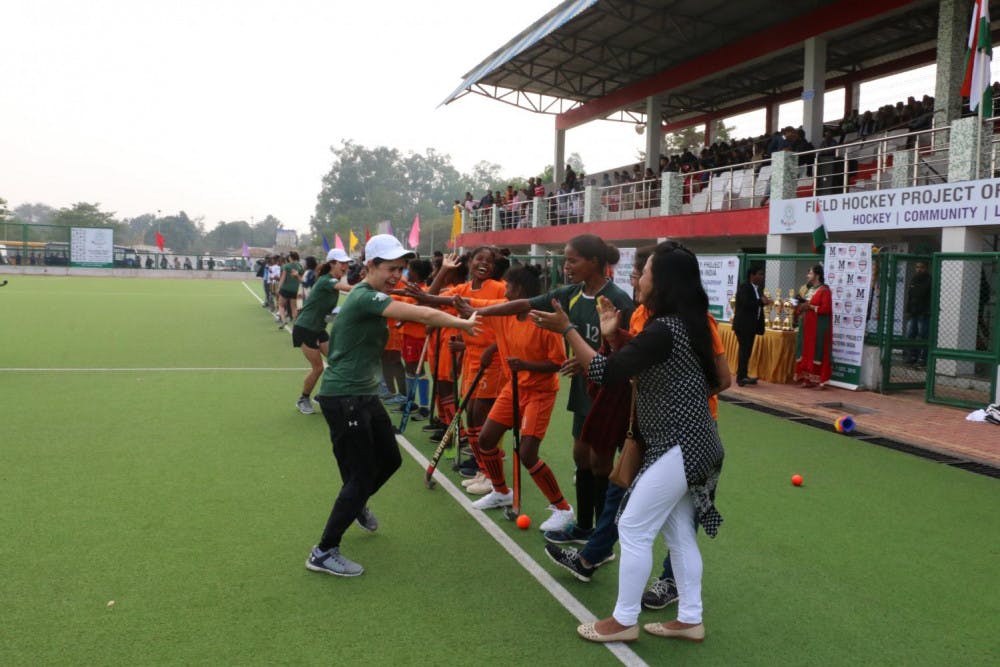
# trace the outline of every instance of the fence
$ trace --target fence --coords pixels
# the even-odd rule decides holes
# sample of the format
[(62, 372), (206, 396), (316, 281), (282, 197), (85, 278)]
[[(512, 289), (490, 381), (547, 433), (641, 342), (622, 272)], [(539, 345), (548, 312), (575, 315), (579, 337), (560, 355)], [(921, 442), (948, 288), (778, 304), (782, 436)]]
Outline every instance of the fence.
[[(72, 261), (70, 248), (71, 228), (67, 226), (0, 222), (0, 265), (30, 267), (69, 267)], [(255, 271), (254, 260), (239, 255), (220, 253), (195, 253), (163, 252), (123, 245), (113, 245), (112, 265), (116, 268), (184, 270)]]
[(993, 401), (997, 390), (997, 375), (1000, 364), (1000, 316), (997, 305), (1000, 288), (1000, 253), (967, 254), (939, 253), (932, 256), (932, 280), (929, 331), (930, 344), (927, 353), (927, 401), (980, 409)]

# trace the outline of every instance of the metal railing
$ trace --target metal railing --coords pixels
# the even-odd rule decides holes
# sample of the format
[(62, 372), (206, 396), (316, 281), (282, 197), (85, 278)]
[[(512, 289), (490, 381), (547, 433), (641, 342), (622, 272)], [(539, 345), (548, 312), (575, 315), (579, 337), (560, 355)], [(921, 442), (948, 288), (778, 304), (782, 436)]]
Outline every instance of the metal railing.
[(760, 160), (734, 165), (690, 172), (683, 174), (683, 213), (698, 213), (711, 211), (743, 209), (763, 205), (769, 193), (771, 168), (770, 160)]
[(648, 217), (656, 215), (660, 207), (661, 189), (661, 180), (657, 178), (598, 187), (600, 206), (598, 214), (600, 220)]
[(567, 193), (558, 193), (546, 198), (546, 205), (547, 211), (544, 217), (546, 224), (551, 226), (580, 223), (584, 221), (584, 199), (585, 193), (580, 190)]

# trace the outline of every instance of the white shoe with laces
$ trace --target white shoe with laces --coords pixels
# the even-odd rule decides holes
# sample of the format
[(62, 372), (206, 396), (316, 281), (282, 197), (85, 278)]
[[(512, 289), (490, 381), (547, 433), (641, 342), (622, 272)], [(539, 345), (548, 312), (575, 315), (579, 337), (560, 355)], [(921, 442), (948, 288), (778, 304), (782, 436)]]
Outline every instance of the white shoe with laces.
[(511, 506), (513, 502), (513, 492), (501, 493), (495, 490), (471, 504), (475, 509), (483, 510)]
[(468, 479), (462, 480), (461, 485), (466, 488), (470, 487), (474, 484), (479, 484), (486, 480), (486, 476), (480, 471), (473, 477)]
[(542, 531), (564, 531), (574, 524), (575, 520), (575, 516), (572, 506), (567, 510), (560, 510), (550, 505), (548, 508), (552, 511), (551, 516), (538, 527)]

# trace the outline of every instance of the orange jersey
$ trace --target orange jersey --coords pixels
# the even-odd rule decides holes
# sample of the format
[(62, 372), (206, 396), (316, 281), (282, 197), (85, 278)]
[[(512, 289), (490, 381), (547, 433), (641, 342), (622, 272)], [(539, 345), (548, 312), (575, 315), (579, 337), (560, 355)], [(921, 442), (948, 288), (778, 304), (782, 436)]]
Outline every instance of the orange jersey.
[[(650, 314), (643, 304), (639, 304), (635, 310), (630, 321), (629, 328), (629, 332), (633, 337), (642, 331), (649, 319)], [(723, 342), (719, 333), (716, 321), (710, 314), (706, 314), (712, 339), (712, 348), (714, 356), (725, 355), (725, 348)], [(718, 398), (716, 393), (708, 398), (709, 408), (713, 419), (718, 419)]]
[[(452, 287), (442, 292), (443, 295), (457, 295), (467, 299), (504, 300), (506, 292), (506, 286), (505, 282), (486, 279), (478, 290), (473, 290), (471, 280)], [(472, 351), (477, 357), (486, 348), (495, 342), (495, 333), (488, 327), (483, 327), (478, 335), (474, 336), (467, 333), (462, 333), (466, 346), (466, 357)]]
[[(420, 322), (408, 321), (404, 321), (402, 327), (402, 332), (406, 335), (415, 338), (423, 339), (426, 335), (426, 325)], [(418, 304), (417, 300), (411, 297), (403, 296), (398, 297), (394, 296), (393, 298), (401, 302), (413, 304)]]
[[(532, 362), (550, 362), (560, 367), (566, 359), (564, 344), (561, 335), (540, 328), (531, 322), (519, 320), (517, 316), (482, 317), (483, 324), (492, 329), (496, 334), (499, 357), (503, 360), (502, 366), (505, 377), (509, 377), (510, 371), (505, 359), (514, 358)], [(518, 390), (542, 392), (558, 392), (559, 384), (557, 372), (542, 372), (522, 370), (518, 372)]]
[(432, 330), (428, 335), (430, 339), (427, 351), (427, 363), (431, 373), (435, 375), (435, 379), (450, 382), (452, 378), (453, 361), (451, 352), (448, 346), (451, 337), (460, 335), (460, 330), (449, 328), (440, 329), (440, 361), (437, 360), (438, 352), (438, 334), (436, 330)]

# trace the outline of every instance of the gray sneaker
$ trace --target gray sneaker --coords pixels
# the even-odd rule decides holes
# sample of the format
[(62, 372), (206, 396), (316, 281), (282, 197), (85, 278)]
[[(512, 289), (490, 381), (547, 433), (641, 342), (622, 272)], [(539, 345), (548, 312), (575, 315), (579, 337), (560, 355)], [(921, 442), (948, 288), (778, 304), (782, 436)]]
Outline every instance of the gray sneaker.
[(315, 410), (310, 399), (305, 397), (301, 397), (296, 401), (296, 406), (302, 414), (314, 414)]
[(338, 546), (325, 552), (313, 547), (312, 551), (305, 563), (305, 567), (310, 570), (340, 576), (358, 576), (364, 572), (364, 568), (359, 564), (352, 561), (341, 555)]
[(356, 519), (357, 522), (360, 527), (367, 532), (372, 533), (378, 530), (379, 524), (375, 516), (366, 505)]

